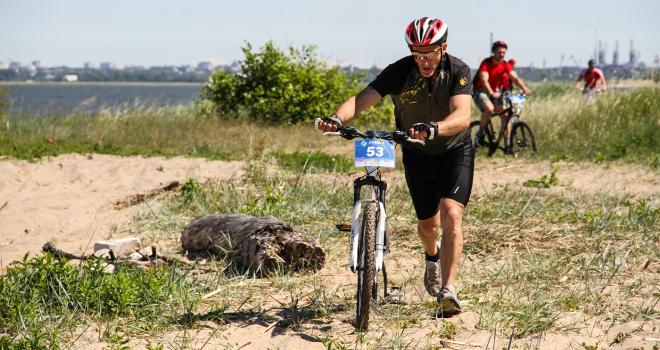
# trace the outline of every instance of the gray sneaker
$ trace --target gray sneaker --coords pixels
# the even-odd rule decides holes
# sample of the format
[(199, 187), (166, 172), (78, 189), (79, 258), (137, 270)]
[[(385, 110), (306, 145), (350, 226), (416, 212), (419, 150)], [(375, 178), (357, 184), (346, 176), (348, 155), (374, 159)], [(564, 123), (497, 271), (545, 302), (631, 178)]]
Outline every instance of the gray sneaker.
[[(424, 278), (424, 286), (427, 292), (434, 297), (437, 297), (441, 287), (442, 286), (440, 272), (440, 266), (439, 262), (435, 262), (425, 261), (426, 263)], [(440, 242), (437, 242), (437, 249), (440, 250)]]
[(454, 315), (459, 314), (462, 310), (460, 303), (456, 295), (454, 288), (450, 285), (451, 286), (443, 286), (440, 290), (437, 297), (437, 307), (438, 305), (437, 314), (438, 317), (448, 317)]

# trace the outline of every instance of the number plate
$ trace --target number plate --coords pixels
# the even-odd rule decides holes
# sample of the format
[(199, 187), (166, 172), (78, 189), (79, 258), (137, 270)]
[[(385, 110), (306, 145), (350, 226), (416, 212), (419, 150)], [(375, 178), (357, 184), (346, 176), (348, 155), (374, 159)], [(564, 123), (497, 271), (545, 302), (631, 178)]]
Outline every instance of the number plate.
[(515, 96), (510, 96), (508, 97), (511, 102), (514, 103), (520, 103), (525, 101), (526, 100), (523, 96), (517, 95), (513, 95)]
[(394, 142), (380, 139), (368, 139), (364, 140), (355, 140), (355, 167), (375, 166), (395, 168), (395, 153)]

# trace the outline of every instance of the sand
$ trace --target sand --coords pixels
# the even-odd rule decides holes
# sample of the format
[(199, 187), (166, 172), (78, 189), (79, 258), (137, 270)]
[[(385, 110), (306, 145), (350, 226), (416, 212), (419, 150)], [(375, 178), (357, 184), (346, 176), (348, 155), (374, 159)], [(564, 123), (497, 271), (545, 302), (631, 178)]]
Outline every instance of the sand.
[(93, 243), (114, 235), (119, 227), (131, 218), (131, 207), (119, 208), (113, 203), (125, 200), (136, 194), (149, 192), (163, 187), (175, 181), (183, 183), (190, 177), (202, 182), (212, 178), (227, 178), (243, 173), (244, 162), (211, 161), (183, 157), (167, 158), (121, 157), (95, 154), (91, 155), (63, 155), (34, 163), (6, 159), (0, 162), (0, 255), (0, 261), (4, 267), (11, 261), (22, 258), (28, 251), (32, 254), (40, 252), (43, 245), (52, 240), (61, 249), (74, 253), (91, 253)]
[[(131, 221), (134, 207), (115, 205), (138, 194), (156, 191), (173, 182), (183, 183), (190, 177), (202, 182), (215, 178), (224, 179), (244, 173), (245, 163), (216, 161), (178, 157), (174, 158), (123, 157), (103, 155), (73, 155), (59, 156), (34, 163), (4, 158), (0, 162), (0, 263), (3, 268), (11, 261), (22, 258), (26, 253), (38, 254), (45, 242), (52, 241), (63, 250), (73, 253), (91, 253), (93, 242), (111, 237), (122, 237), (123, 228)], [(660, 174), (647, 167), (632, 165), (531, 162), (501, 159), (478, 159), (475, 172), (474, 193), (490, 190), (494, 184), (520, 186), (526, 181), (551, 175), (555, 168), (560, 185), (551, 187), (551, 191), (628, 194), (633, 198), (642, 198), (658, 202), (660, 195)], [(231, 324), (222, 326), (221, 337), (215, 336), (208, 345), (212, 348), (221, 348), (231, 344), (232, 348), (258, 349), (273, 348), (300, 349), (325, 349), (317, 339), (302, 331), (287, 331), (263, 322), (251, 322), (247, 324)], [(580, 345), (584, 340), (589, 346), (600, 340), (599, 347), (615, 344), (613, 339), (620, 332), (632, 334), (620, 348), (645, 346), (650, 349), (655, 345), (660, 322), (650, 320), (650, 323), (631, 322), (611, 328), (597, 322), (590, 326), (593, 331), (592, 335), (569, 333), (545, 333), (538, 336), (538, 348), (585, 348)], [(461, 328), (475, 331), (457, 333), (455, 340), (463, 343), (432, 343), (443, 348), (475, 348), (466, 344), (479, 344), (482, 349), (491, 337), (490, 332), (475, 330), (475, 313), (465, 312), (453, 321), (461, 323)], [(350, 343), (355, 337), (352, 327), (341, 319), (333, 319), (325, 328), (333, 330), (333, 336), (343, 338)], [(211, 323), (193, 333), (192, 347), (205, 345), (217, 325)], [(353, 283), (351, 272), (328, 266), (320, 275), (351, 278), (341, 283)], [(415, 268), (419, 262), (413, 258), (399, 262), (404, 270)], [(430, 330), (425, 326), (409, 337), (423, 339)], [(583, 315), (566, 315), (566, 323), (582, 322)], [(99, 341), (83, 345), (88, 349), (104, 348), (108, 345)], [(136, 338), (130, 344), (136, 348), (145, 348), (145, 343)], [(506, 334), (501, 334), (497, 346), (501, 349), (507, 342)], [(161, 336), (165, 342), (178, 337), (179, 332)], [(389, 179), (403, 180), (401, 173), (387, 173)], [(440, 321), (429, 321), (437, 327)]]

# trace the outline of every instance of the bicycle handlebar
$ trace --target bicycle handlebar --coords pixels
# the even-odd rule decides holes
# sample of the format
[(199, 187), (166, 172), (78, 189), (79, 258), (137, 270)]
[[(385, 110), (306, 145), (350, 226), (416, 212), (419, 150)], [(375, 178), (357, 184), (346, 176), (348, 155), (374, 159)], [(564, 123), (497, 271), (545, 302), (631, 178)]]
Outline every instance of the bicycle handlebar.
[[(369, 130), (364, 132), (353, 127), (343, 126), (338, 126), (338, 130), (335, 132), (324, 132), (324, 135), (329, 136), (340, 136), (348, 140), (351, 140), (357, 137), (365, 139), (372, 138), (378, 138), (393, 141), (399, 144), (406, 142), (417, 143), (425, 145), (424, 141), (412, 138), (406, 132), (398, 130), (390, 131)], [(318, 125), (322, 118), (317, 118), (315, 121), (315, 128), (318, 129)]]

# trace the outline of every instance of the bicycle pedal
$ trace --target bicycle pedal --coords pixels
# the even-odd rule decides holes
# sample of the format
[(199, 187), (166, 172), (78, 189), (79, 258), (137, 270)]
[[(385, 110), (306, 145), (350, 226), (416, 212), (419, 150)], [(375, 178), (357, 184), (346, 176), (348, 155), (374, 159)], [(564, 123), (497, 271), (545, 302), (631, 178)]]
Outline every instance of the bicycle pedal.
[(339, 224), (335, 225), (338, 230), (344, 232), (351, 232), (351, 230), (352, 226), (349, 224)]
[(404, 295), (403, 290), (402, 292), (401, 287), (390, 287), (390, 292), (388, 292), (387, 296), (390, 297), (398, 297), (399, 299), (403, 297)]

